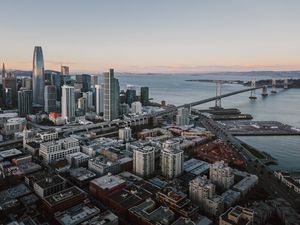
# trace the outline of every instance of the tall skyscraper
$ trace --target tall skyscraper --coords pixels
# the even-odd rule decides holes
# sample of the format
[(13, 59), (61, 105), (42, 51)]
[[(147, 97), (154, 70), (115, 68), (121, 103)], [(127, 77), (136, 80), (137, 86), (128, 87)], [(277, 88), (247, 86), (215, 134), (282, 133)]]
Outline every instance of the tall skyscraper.
[(82, 109), (85, 113), (86, 112), (88, 107), (87, 108), (88, 103), (87, 105), (87, 99), (84, 97), (82, 97), (78, 99), (78, 109)]
[(51, 75), (51, 85), (55, 86), (56, 90), (56, 99), (57, 101), (61, 101), (61, 77), (59, 73), (52, 72)]
[(44, 69), (44, 64), (42, 48), (39, 46), (35, 46), (34, 50), (33, 59), (33, 69), (32, 73), (33, 91), (33, 103), (36, 104), (43, 106), (44, 106), (44, 88), (45, 84)]
[(52, 112), (56, 112), (57, 111), (56, 106), (56, 87), (53, 85), (47, 85), (45, 86), (44, 95), (44, 99), (45, 103), (44, 107), (44, 111), (48, 113)]
[(143, 106), (147, 105), (149, 102), (149, 88), (147, 87), (141, 87), (140, 92), (140, 100)]
[(13, 107), (13, 99), (12, 95), (14, 94), (12, 94), (13, 92), (11, 88), (5, 88), (4, 91), (4, 104), (7, 109), (12, 109)]
[(136, 90), (134, 89), (127, 89), (126, 94), (126, 102), (131, 108), (131, 105), (134, 101), (135, 103), (136, 97)]
[[(13, 73), (9, 73), (2, 79), (3, 90), (9, 89), (11, 89), (6, 92), (5, 91), (4, 98), (4, 102), (8, 103), (9, 105), (9, 107), (7, 106), (9, 108), (13, 108), (17, 106), (17, 82), (16, 78)], [(7, 95), (8, 100), (5, 100), (5, 99)]]
[(77, 82), (82, 84), (82, 92), (87, 92), (91, 90), (91, 75), (87, 74), (82, 74), (80, 75), (76, 75), (76, 80)]
[(163, 143), (163, 148), (161, 151), (161, 169), (162, 175), (168, 178), (168, 179), (172, 179), (180, 175), (183, 171), (183, 160), (184, 160), (183, 156), (183, 152), (180, 148), (179, 142), (175, 142), (170, 140), (167, 141)]
[(21, 89), (22, 90), (18, 91), (18, 115), (21, 117), (25, 117), (27, 115), (32, 113), (32, 91), (25, 88), (21, 88)]
[(103, 113), (104, 109), (104, 89), (103, 85), (99, 84), (101, 85), (95, 85), (96, 91), (96, 112), (99, 116), (100, 113)]
[(154, 147), (148, 146), (144, 146), (146, 147), (135, 149), (133, 151), (133, 170), (136, 175), (143, 177), (147, 177), (154, 173), (155, 167), (155, 152)]
[(74, 87), (64, 85), (62, 88), (62, 110), (62, 115), (68, 122), (76, 120), (75, 119), (75, 98)]
[(2, 82), (0, 83), (3, 83), (3, 79), (4, 79), (6, 75), (5, 65), (3, 62), (1, 76), (1, 80)]
[(104, 120), (106, 121), (110, 121), (118, 118), (119, 114), (119, 93), (120, 91), (118, 79), (117, 80), (114, 76), (114, 70), (110, 68), (110, 71), (104, 73)]
[(66, 66), (61, 65), (61, 75), (69, 75), (69, 68), (70, 67)]
[(93, 107), (93, 92), (89, 91), (82, 94), (82, 95), (85, 99), (86, 97), (87, 103), (87, 107), (90, 111)]
[(176, 125), (178, 126), (182, 126), (189, 125), (189, 109), (187, 108), (182, 108), (178, 109), (178, 115), (176, 115)]

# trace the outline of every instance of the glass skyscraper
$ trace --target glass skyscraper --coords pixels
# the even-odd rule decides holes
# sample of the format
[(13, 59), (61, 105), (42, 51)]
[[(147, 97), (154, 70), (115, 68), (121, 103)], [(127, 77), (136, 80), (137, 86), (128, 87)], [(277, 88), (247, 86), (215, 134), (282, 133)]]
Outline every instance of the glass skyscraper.
[(119, 93), (120, 91), (118, 79), (117, 80), (114, 76), (114, 70), (110, 68), (110, 71), (104, 73), (104, 120), (106, 121), (110, 121), (118, 118), (119, 116)]
[(35, 46), (34, 50), (33, 59), (33, 69), (32, 73), (33, 91), (33, 103), (36, 104), (43, 106), (44, 106), (44, 88), (45, 84), (44, 69), (44, 64), (42, 48), (39, 46)]

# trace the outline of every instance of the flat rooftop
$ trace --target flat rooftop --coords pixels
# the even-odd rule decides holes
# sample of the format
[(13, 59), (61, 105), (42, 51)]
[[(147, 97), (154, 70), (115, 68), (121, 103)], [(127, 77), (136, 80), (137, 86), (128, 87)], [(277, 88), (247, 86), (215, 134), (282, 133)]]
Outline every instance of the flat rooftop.
[(0, 157), (5, 159), (6, 158), (7, 158), (23, 154), (22, 151), (19, 150), (15, 148), (11, 149), (3, 151), (0, 152)]
[(77, 180), (81, 182), (91, 179), (96, 177), (96, 174), (93, 172), (85, 168), (81, 167), (73, 169), (70, 170), (70, 175)]
[(5, 203), (12, 200), (16, 199), (20, 197), (28, 194), (32, 192), (31, 191), (26, 185), (21, 183), (21, 184), (12, 187), (7, 189), (0, 192), (0, 206)]
[(66, 189), (49, 196), (45, 197), (44, 201), (45, 200), (49, 205), (55, 205), (73, 198), (77, 196), (82, 195), (83, 193), (80, 189), (75, 186), (72, 187), (67, 189)]
[(50, 175), (49, 177), (45, 177), (41, 180), (37, 181), (36, 184), (42, 188), (48, 188), (52, 186), (54, 186), (61, 183), (63, 183), (66, 181), (63, 178), (57, 175), (53, 176)]
[(95, 206), (91, 204), (80, 204), (61, 212), (56, 213), (55, 216), (56, 220), (62, 225), (76, 225), (81, 223), (91, 218), (100, 213), (100, 209), (99, 209)]
[(111, 189), (117, 186), (125, 183), (126, 181), (120, 177), (118, 176), (108, 174), (108, 175), (103, 176), (95, 179), (90, 182), (92, 183), (103, 189)]

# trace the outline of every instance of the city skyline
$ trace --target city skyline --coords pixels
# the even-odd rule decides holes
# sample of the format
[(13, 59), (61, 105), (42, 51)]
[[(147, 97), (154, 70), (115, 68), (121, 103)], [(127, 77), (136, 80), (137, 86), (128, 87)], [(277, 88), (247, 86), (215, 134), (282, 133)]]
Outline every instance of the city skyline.
[(221, 71), (276, 70), (300, 70), (300, 45), (298, 40), (300, 21), (299, 15), (300, 3), (296, 1), (283, 2), (279, 1), (252, 1), (247, 3), (236, 1), (217, 2), (205, 1), (191, 1), (188, 5), (178, 1), (152, 1), (151, 3), (143, 1), (132, 1), (125, 3), (121, 1), (91, 1), (87, 4), (77, 1), (53, 1), (40, 5), (31, 0), (24, 2), (11, 1), (2, 3), (2, 7), (7, 10), (2, 11), (0, 25), (5, 28), (6, 35), (1, 35), (0, 60), (4, 62), (7, 70), (13, 69), (32, 70), (32, 47), (37, 46), (42, 46), (45, 60), (45, 69), (59, 70), (61, 64), (70, 66), (71, 72), (83, 72), (100, 73), (111, 67), (116, 68), (122, 72), (198, 72)]

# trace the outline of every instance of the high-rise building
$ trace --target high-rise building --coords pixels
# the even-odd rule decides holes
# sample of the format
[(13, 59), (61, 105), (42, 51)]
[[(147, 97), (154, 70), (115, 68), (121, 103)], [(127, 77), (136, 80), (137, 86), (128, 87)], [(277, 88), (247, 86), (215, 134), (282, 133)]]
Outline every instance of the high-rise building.
[(3, 80), (6, 76), (5, 64), (3, 63), (2, 67), (1, 76), (1, 80), (3, 83)]
[(68, 122), (76, 120), (75, 119), (75, 98), (74, 87), (64, 85), (62, 88), (62, 115)]
[(95, 84), (96, 92), (96, 112), (99, 116), (100, 113), (103, 113), (104, 109), (104, 89), (103, 85), (99, 84), (97, 84), (96, 86)]
[(69, 68), (70, 67), (66, 66), (61, 65), (61, 75), (70, 75), (69, 72)]
[(21, 88), (20, 92), (19, 90), (18, 93), (18, 115), (21, 117), (25, 117), (27, 115), (32, 113), (32, 91), (25, 88)]
[(140, 100), (143, 106), (147, 105), (149, 102), (149, 88), (147, 87), (141, 87), (140, 92)]
[(22, 85), (22, 87), (28, 90), (32, 90), (32, 79), (30, 78), (23, 78), (21, 79)]
[(91, 75), (87, 74), (82, 74), (80, 75), (76, 75), (76, 80), (77, 82), (82, 84), (82, 92), (87, 92), (91, 90)]
[(180, 148), (179, 142), (175, 142), (173, 141), (169, 140), (163, 143), (163, 147), (161, 151), (161, 169), (162, 175), (170, 179), (172, 179), (180, 175), (183, 171), (183, 162), (184, 160), (183, 156), (183, 152)]
[(182, 108), (178, 109), (178, 114), (176, 116), (176, 125), (179, 126), (184, 126), (189, 125), (189, 109), (187, 108)]
[(78, 108), (84, 111), (84, 112), (88, 112), (87, 111), (88, 105), (87, 107), (88, 103), (87, 105), (87, 99), (84, 97), (82, 97), (78, 99)]
[(141, 114), (142, 112), (142, 106), (141, 102), (135, 101), (137, 102), (133, 102), (131, 106), (132, 113)]
[(220, 161), (216, 162), (210, 166), (210, 173), (209, 171), (210, 176), (210, 180), (216, 185), (222, 188), (223, 189), (229, 189), (234, 183), (234, 175), (232, 169), (226, 165), (224, 161)]
[(147, 177), (154, 173), (155, 167), (155, 151), (154, 147), (148, 146), (144, 146), (146, 147), (135, 149), (133, 151), (133, 170), (136, 175), (143, 177)]
[(5, 88), (4, 91), (4, 104), (7, 109), (12, 109), (13, 107), (13, 92), (11, 88)]
[(132, 132), (130, 127), (127, 127), (119, 129), (119, 139), (120, 139), (126, 142), (130, 141), (130, 140), (132, 136)]
[(131, 108), (131, 105), (134, 101), (135, 103), (136, 97), (136, 90), (134, 89), (127, 89), (126, 94), (126, 102)]
[[(6, 74), (6, 77), (3, 78), (2, 82), (4, 93), (4, 102), (8, 104), (6, 107), (11, 108), (13, 108), (17, 106), (17, 84), (16, 77), (11, 73)], [(6, 91), (5, 91), (6, 89), (11, 89)], [(8, 99), (6, 101), (6, 95)]]
[(51, 85), (55, 86), (56, 92), (56, 99), (57, 101), (61, 101), (61, 77), (59, 73), (53, 72), (51, 74)]
[(117, 80), (114, 76), (114, 70), (110, 68), (110, 71), (104, 73), (104, 120), (106, 121), (110, 121), (118, 118), (119, 116), (119, 93), (120, 91), (118, 79)]
[(93, 75), (91, 78), (91, 83), (94, 88), (95, 86), (100, 84), (101, 80), (100, 76), (98, 75)]
[(42, 48), (39, 46), (35, 46), (34, 50), (33, 59), (33, 69), (32, 73), (33, 93), (33, 103), (39, 105), (43, 107), (44, 105), (44, 86), (45, 82), (44, 71), (44, 64)]
[(87, 102), (87, 107), (89, 110), (93, 108), (93, 93), (92, 91), (88, 91), (88, 92), (83, 93), (83, 97), (86, 98)]
[(57, 111), (56, 106), (56, 87), (53, 85), (47, 85), (45, 86), (44, 95), (44, 99), (45, 103), (44, 107), (44, 111), (48, 113), (52, 112), (56, 112)]
[(219, 215), (223, 212), (224, 206), (224, 200), (222, 197), (215, 194), (215, 185), (209, 180), (208, 180), (206, 176), (200, 177), (201, 176), (197, 177), (189, 183), (189, 197), (191, 201), (200, 206), (200, 208), (210, 215), (215, 215), (213, 216)]

